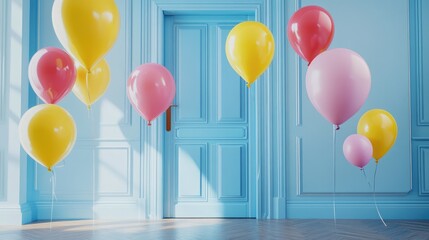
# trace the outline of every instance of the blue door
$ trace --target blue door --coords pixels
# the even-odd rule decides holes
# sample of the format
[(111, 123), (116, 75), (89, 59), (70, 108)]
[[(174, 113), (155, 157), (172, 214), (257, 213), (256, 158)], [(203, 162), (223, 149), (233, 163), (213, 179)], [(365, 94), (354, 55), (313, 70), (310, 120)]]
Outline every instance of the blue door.
[(255, 165), (252, 150), (251, 116), (253, 112), (248, 100), (253, 94), (229, 65), (225, 53), (225, 41), (230, 30), (238, 23), (248, 19), (248, 15), (230, 16), (208, 16), (177, 15), (165, 17), (164, 54), (165, 64), (175, 78), (177, 90), (174, 104), (178, 106), (171, 109), (171, 131), (165, 132), (164, 195), (164, 217), (255, 217)]

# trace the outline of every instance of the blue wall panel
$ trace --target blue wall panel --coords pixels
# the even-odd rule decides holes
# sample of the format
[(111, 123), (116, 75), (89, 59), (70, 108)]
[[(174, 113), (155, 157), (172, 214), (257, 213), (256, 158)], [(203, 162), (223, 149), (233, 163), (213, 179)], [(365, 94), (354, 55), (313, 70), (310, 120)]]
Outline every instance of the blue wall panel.
[[(139, 63), (141, 57), (139, 37), (135, 31), (139, 26), (139, 18), (131, 14), (133, 7), (142, 6), (136, 1), (116, 1), (120, 14), (120, 30), (116, 43), (105, 57), (110, 67), (110, 82), (109, 87), (105, 94), (88, 110), (86, 106), (76, 98), (72, 92), (58, 104), (65, 108), (73, 117), (77, 126), (77, 141), (70, 155), (55, 169), (57, 181), (56, 192), (58, 200), (54, 218), (84, 218), (93, 216), (92, 208), (94, 205), (94, 216), (104, 218), (137, 218), (140, 213), (138, 202), (142, 195), (142, 179), (140, 175), (140, 161), (141, 157), (140, 148), (140, 118), (137, 113), (133, 111), (126, 95), (126, 81), (133, 68)], [(29, 194), (33, 199), (39, 219), (49, 218), (51, 194), (50, 174), (40, 165), (32, 163), (34, 174), (33, 184), (28, 188)], [(53, 1), (38, 1), (37, 7), (38, 15), (34, 20), (39, 23), (37, 35), (33, 39), (37, 44), (37, 50), (44, 47), (53, 46), (62, 48), (53, 30), (51, 14)], [(30, 105), (38, 104), (42, 102), (34, 96), (30, 100)], [(75, 210), (82, 207), (88, 212), (84, 213)], [(113, 202), (114, 206), (108, 205)]]
[[(346, 161), (342, 153), (342, 143), (347, 136), (356, 132), (357, 122), (363, 113), (374, 108), (382, 108), (388, 110), (395, 118), (399, 128), (397, 141), (390, 151), (380, 160), (376, 185), (376, 197), (387, 218), (420, 218), (428, 213), (428, 202), (420, 196), (427, 172), (422, 169), (424, 160), (416, 154), (413, 139), (421, 136), (420, 141), (425, 140), (428, 135), (414, 128), (415, 105), (413, 100), (417, 93), (429, 91), (418, 85), (414, 73), (415, 68), (425, 57), (421, 57), (414, 63), (415, 55), (420, 56), (423, 52), (415, 48), (415, 39), (419, 44), (426, 34), (417, 28), (425, 17), (416, 17), (416, 12), (425, 13), (423, 1), (346, 1), (332, 1), (326, 2), (304, 1), (288, 2), (288, 7), (293, 9), (314, 4), (322, 6), (332, 14), (336, 26), (334, 38), (330, 48), (344, 47), (358, 52), (367, 62), (371, 70), (372, 82), (370, 94), (365, 104), (354, 116), (345, 123), (337, 133), (336, 146), (336, 185), (337, 217), (366, 218), (377, 218), (371, 197), (372, 190), (361, 172)], [(308, 99), (305, 88), (306, 63), (299, 59), (289, 46), (287, 58), (288, 82), (287, 87), (288, 97), (287, 107), (290, 111), (287, 120), (287, 155), (287, 179), (288, 201), (286, 213), (288, 217), (313, 217), (332, 218), (333, 188), (333, 168), (332, 163), (333, 151), (332, 126), (314, 108)], [(375, 165), (373, 161), (365, 168), (371, 185)], [(401, 206), (409, 210), (394, 212)], [(312, 209), (310, 213), (306, 213), (306, 208)], [(412, 205), (417, 200), (421, 205)], [(381, 13), (378, 9), (389, 9)], [(425, 102), (419, 97), (416, 101)], [(425, 111), (420, 107), (415, 110)]]
[(411, 56), (411, 63), (412, 71), (411, 76), (413, 80), (411, 87), (413, 93), (412, 98), (412, 104), (413, 112), (412, 116), (413, 130), (412, 138), (415, 151), (416, 168), (417, 168), (415, 180), (418, 187), (420, 196), (424, 196), (427, 197), (429, 193), (429, 163), (428, 159), (429, 155), (428, 149), (429, 143), (429, 107), (428, 103), (429, 85), (429, 72), (426, 66), (429, 60), (429, 31), (425, 26), (429, 19), (429, 4), (427, 1), (419, 0), (411, 4), (410, 18), (412, 22), (411, 29), (412, 42), (411, 49), (413, 54)]
[[(342, 143), (347, 136), (356, 132), (357, 123), (362, 114), (371, 109), (376, 108), (387, 109), (395, 118), (399, 128), (397, 140), (393, 148), (380, 161), (378, 192), (401, 193), (407, 193), (411, 188), (410, 116), (409, 88), (410, 84), (408, 20), (408, 1), (404, 0), (389, 4), (389, 11), (380, 16), (379, 9), (385, 6), (383, 1), (357, 1), (353, 2), (333, 1), (321, 5), (332, 14), (336, 28), (334, 38), (330, 48), (348, 48), (357, 52), (365, 59), (370, 68), (372, 81), (370, 94), (366, 102), (358, 112), (339, 129), (336, 145), (337, 169), (337, 191), (346, 193), (367, 192), (368, 188), (365, 181), (361, 181), (360, 187), (356, 188), (349, 187), (358, 179), (362, 180), (354, 167), (347, 163), (342, 153)], [(301, 62), (302, 69), (299, 77), (302, 84), (296, 91), (301, 91), (302, 103), (298, 110), (302, 115), (302, 126), (298, 127), (302, 141), (302, 151), (304, 155), (301, 159), (302, 163), (299, 174), (305, 180), (301, 186), (303, 193), (332, 193), (332, 125), (317, 112), (308, 99), (305, 86), (306, 63)], [(302, 1), (302, 6), (319, 3), (314, 1)], [(373, 172), (373, 164), (367, 170), (369, 174)], [(365, 13), (365, 18), (360, 17), (362, 13)]]
[(421, 68), (421, 77), (419, 80), (419, 97), (418, 124), (429, 126), (429, 105), (427, 104), (429, 101), (429, 97), (427, 93), (429, 92), (429, 84), (427, 80), (429, 77), (429, 68), (426, 67), (429, 61), (429, 48), (426, 46), (429, 41), (429, 30), (426, 25), (429, 21), (429, 15), (427, 11), (429, 8), (429, 3), (426, 1), (419, 1), (420, 5), (420, 10), (419, 8), (421, 18), (418, 19), (419, 23), (420, 37), (420, 48), (418, 49), (421, 57), (421, 63), (419, 64)]
[(418, 153), (419, 158), (418, 156), (419, 163), (418, 161), (419, 171), (419, 176), (420, 194), (429, 194), (429, 146), (419, 146)]

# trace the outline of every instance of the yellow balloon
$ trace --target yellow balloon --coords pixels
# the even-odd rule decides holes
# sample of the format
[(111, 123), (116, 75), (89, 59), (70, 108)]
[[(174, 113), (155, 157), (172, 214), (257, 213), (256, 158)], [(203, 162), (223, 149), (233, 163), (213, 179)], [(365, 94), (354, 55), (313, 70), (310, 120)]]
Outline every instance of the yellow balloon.
[(273, 36), (269, 29), (262, 23), (250, 21), (246, 21), (235, 26), (230, 32), (227, 38), (225, 48), (227, 59), (232, 67), (247, 83), (248, 87), (267, 69), (271, 62), (274, 55), (275, 44)]
[(77, 66), (77, 75), (75, 84), (72, 90), (76, 97), (90, 108), (90, 106), (100, 98), (104, 94), (107, 89), (109, 85), (110, 79), (110, 72), (108, 63), (103, 59), (94, 66), (89, 73), (81, 66)]
[(76, 128), (75, 123), (71, 115), (64, 109), (59, 106), (51, 104), (42, 104), (31, 108), (22, 116), (19, 125), (20, 141), (23, 148), (35, 161), (48, 168), (49, 171), (59, 162), (63, 160), (70, 152), (74, 145), (76, 138)]
[(363, 114), (360, 119), (358, 123), (357, 129), (357, 133), (365, 136), (371, 141), (373, 148), (373, 156), (377, 164), (379, 159), (385, 155), (394, 144), (397, 136), (397, 125), (395, 120), (393, 116), (388, 112), (384, 110), (380, 109), (372, 109)]
[(115, 42), (119, 31), (120, 23), (120, 17), (119, 12), (114, 0), (55, 0), (52, 9), (52, 19), (55, 32), (58, 38), (66, 50), (78, 60), (85, 69), (89, 70), (111, 49)]

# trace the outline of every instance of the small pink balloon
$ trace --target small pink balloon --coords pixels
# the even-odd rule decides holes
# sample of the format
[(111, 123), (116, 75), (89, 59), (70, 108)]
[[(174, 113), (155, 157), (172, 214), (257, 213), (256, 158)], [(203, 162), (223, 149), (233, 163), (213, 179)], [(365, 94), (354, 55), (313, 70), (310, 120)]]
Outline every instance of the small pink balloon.
[(73, 59), (64, 51), (58, 48), (51, 47), (41, 49), (34, 54), (30, 61), (28, 69), (28, 76), (32, 87), (34, 91), (45, 103), (52, 104), (56, 104), (68, 94), (73, 87), (76, 80), (76, 71)]
[(127, 85), (127, 95), (131, 103), (141, 116), (148, 121), (148, 125), (151, 125), (151, 121), (165, 111), (170, 107), (175, 96), (176, 87), (175, 86), (175, 82), (170, 72), (163, 65), (152, 63), (151, 63), (141, 65), (134, 70), (128, 80)]
[(373, 148), (371, 143), (369, 139), (362, 135), (356, 134), (348, 136), (345, 140), (343, 144), (343, 152), (346, 159), (353, 165), (362, 169), (362, 168), (368, 164), (372, 157), (373, 152)]
[(318, 55), (311, 63), (308, 68), (306, 76), (306, 86), (307, 94), (311, 102), (318, 112), (333, 124), (338, 126), (346, 121), (358, 111), (364, 103), (368, 96), (371, 86), (371, 76), (369, 68), (364, 59), (358, 54), (352, 50), (341, 48), (326, 51)]

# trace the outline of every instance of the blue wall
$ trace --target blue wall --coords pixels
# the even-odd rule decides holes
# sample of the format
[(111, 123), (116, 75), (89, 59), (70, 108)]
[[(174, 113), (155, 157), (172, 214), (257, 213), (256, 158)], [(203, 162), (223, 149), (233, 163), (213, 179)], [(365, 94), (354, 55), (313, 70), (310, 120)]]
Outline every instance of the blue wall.
[[(360, 171), (346, 162), (341, 149), (343, 140), (355, 131), (358, 119), (366, 111), (373, 108), (383, 108), (391, 112), (397, 120), (399, 129), (397, 142), (389, 153), (380, 161), (377, 179), (377, 198), (381, 212), (385, 218), (429, 218), (429, 146), (428, 83), (429, 70), (424, 68), (429, 56), (428, 44), (429, 30), (422, 25), (429, 22), (429, 3), (423, 0), (334, 1), (298, 0), (293, 1), (273, 0), (269, 1), (255, 0), (219, 1), (127, 0), (117, 0), (121, 15), (121, 30), (117, 43), (106, 58), (111, 68), (111, 84), (107, 93), (88, 114), (85, 106), (71, 94), (61, 104), (73, 115), (78, 126), (78, 141), (63, 167), (57, 169), (57, 200), (55, 204), (54, 219), (91, 218), (94, 204), (97, 218), (163, 218), (163, 192), (164, 130), (162, 117), (149, 128), (143, 124), (126, 99), (125, 83), (131, 70), (145, 62), (163, 62), (163, 28), (164, 14), (222, 11), (233, 13), (246, 13), (269, 26), (276, 40), (276, 52), (272, 65), (260, 80), (250, 90), (255, 98), (249, 100), (249, 108), (255, 108), (255, 133), (250, 138), (255, 139), (256, 183), (256, 218), (332, 218), (332, 126), (315, 111), (306, 95), (305, 82), (306, 63), (300, 60), (287, 41), (285, 29), (288, 19), (300, 7), (313, 4), (324, 6), (332, 15), (337, 28), (331, 48), (342, 47), (349, 48), (361, 54), (371, 68), (372, 86), (368, 100), (359, 112), (342, 126), (337, 138), (336, 199), (338, 218), (377, 218), (371, 193)], [(30, 159), (21, 179), (26, 179), (26, 193), (35, 219), (48, 219), (50, 212), (50, 175)], [(51, 20), (51, 8), (53, 0), (31, 1), (29, 52), (23, 53), (31, 55), (40, 48), (60, 45), (53, 31)], [(29, 106), (39, 103), (32, 92), (21, 99), (29, 99)], [(372, 161), (366, 170), (371, 177), (375, 167)], [(1, 184), (0, 189), (7, 194), (7, 186)], [(22, 77), (23, 85), (28, 83), (27, 77)]]

